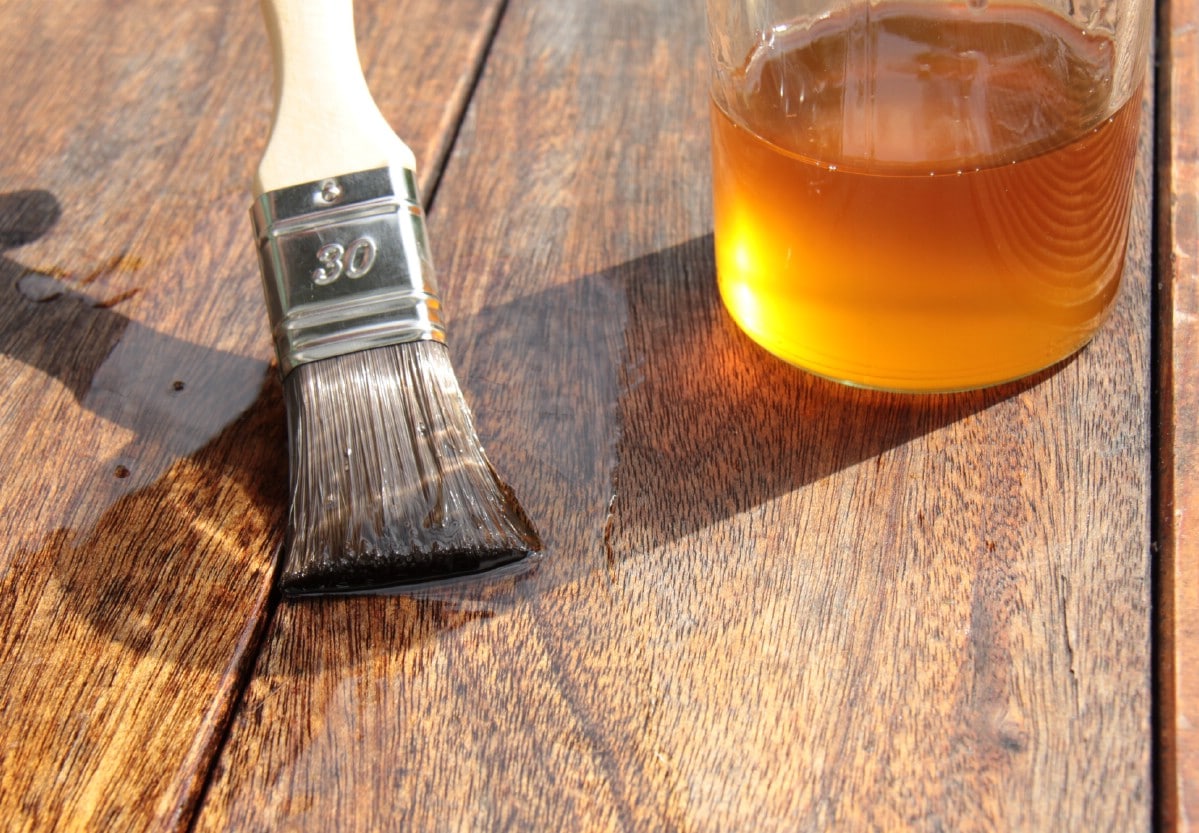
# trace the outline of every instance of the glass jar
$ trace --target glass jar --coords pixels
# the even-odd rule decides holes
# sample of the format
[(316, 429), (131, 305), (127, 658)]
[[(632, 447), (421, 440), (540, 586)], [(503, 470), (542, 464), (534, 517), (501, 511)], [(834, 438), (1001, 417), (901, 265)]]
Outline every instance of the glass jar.
[(1090, 340), (1113, 306), (1123, 269), (1152, 10), (1148, 0), (1073, 2), (890, 0), (875, 2), (800, 0), (708, 0), (715, 238), (718, 281), (723, 302), (740, 327), (768, 351), (811, 372), (850, 384), (899, 391), (949, 391), (987, 386), (1023, 377), (1073, 354)]

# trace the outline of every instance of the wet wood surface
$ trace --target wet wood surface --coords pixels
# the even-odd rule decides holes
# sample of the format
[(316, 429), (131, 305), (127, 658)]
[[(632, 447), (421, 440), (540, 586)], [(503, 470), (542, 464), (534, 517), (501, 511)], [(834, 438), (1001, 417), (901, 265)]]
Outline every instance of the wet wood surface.
[[(251, 181), (268, 130), (271, 89), (269, 54), (257, 4), (65, 3), (0, 3), (0, 69), (6, 81), (0, 100), (0, 453), (4, 462), (0, 509), (0, 825), (8, 829), (184, 829), (196, 808), (269, 617), (274, 558), (283, 530), (287, 461), (283, 406), (274, 370), (248, 214)], [(381, 108), (400, 123), (427, 167), (426, 188), (448, 149), (500, 6), (490, 0), (414, 3), (359, 2), (363, 61), (392, 75), (374, 76)], [(439, 33), (414, 45), (396, 19)]]
[(423, 597), (368, 597), (281, 603), (270, 593), (285, 509), (286, 438), (247, 218), (249, 183), (270, 117), (266, 42), (253, 4), (34, 4), (3, 0), (0, 61), (9, 82), (0, 94), (0, 447), (0, 814), (13, 829), (326, 830), (1143, 830), (1197, 819), (1194, 661), (1195, 233), (1194, 23), (1179, 3), (1165, 22), (1164, 94), (1147, 93), (1128, 268), (1114, 314), (1088, 349), (1019, 385), (954, 396), (905, 397), (845, 389), (782, 366), (746, 341), (720, 308), (712, 265), (702, 5), (474, 0), (357, 3), (363, 63), (381, 107), (418, 153), (455, 365), (490, 455), (539, 526), (549, 554), (529, 576)]

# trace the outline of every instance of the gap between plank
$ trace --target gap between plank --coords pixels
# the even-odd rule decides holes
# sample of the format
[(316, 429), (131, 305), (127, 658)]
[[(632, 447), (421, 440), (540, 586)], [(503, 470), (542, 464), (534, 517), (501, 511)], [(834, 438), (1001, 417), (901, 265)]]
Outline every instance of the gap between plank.
[(1151, 246), (1151, 343), (1150, 452), (1153, 469), (1150, 473), (1151, 608), (1151, 696), (1150, 713), (1151, 743), (1152, 822), (1154, 830), (1175, 831), (1178, 823), (1178, 798), (1175, 786), (1177, 767), (1174, 731), (1171, 717), (1175, 711), (1174, 670), (1173, 528), (1170, 519), (1173, 501), (1173, 425), (1167, 423), (1173, 412), (1173, 352), (1172, 326), (1173, 296), (1171, 258), (1171, 129), (1173, 125), (1170, 61), (1171, 1), (1156, 3), (1155, 48), (1152, 66), (1154, 87)]

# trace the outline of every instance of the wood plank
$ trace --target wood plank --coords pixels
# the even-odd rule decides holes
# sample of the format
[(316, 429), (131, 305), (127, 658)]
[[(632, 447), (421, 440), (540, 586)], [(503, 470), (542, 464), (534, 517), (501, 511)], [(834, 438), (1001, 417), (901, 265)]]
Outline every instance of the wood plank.
[(1160, 396), (1159, 533), (1160, 671), (1161, 808), (1164, 828), (1171, 831), (1199, 830), (1199, 484), (1199, 326), (1199, 137), (1196, 130), (1196, 95), (1199, 90), (1199, 16), (1192, 2), (1164, 3), (1160, 39), (1162, 98), (1159, 110), (1159, 201), (1157, 207), (1159, 234), (1159, 385)]
[[(0, 2), (0, 110), (4, 152), (0, 157), (0, 425), (0, 657), (0, 815), (7, 830), (185, 828), (259, 642), (286, 505), (286, 456), (283, 417), (248, 219), (250, 180), (269, 127), (269, 52), (256, 4), (226, 2), (175, 5), (137, 1), (122, 4)], [(425, 167), (424, 185), (432, 185), (500, 8), (495, 0), (460, 0), (439, 4), (360, 1), (358, 23), (382, 108), (404, 129)], [(438, 25), (439, 38), (413, 42), (399, 20)]]
[(533, 575), (454, 596), (328, 600), (280, 607), (221, 759), (197, 829), (612, 830), (1135, 830), (1150, 826), (1150, 135), (1141, 146), (1130, 262), (1115, 314), (1079, 357), (1022, 384), (967, 395), (909, 398), (839, 388), (780, 365), (742, 338), (721, 309), (713, 282), (702, 5), (511, 0), (430, 217), (456, 365), (491, 455), (540, 526), (550, 553)]

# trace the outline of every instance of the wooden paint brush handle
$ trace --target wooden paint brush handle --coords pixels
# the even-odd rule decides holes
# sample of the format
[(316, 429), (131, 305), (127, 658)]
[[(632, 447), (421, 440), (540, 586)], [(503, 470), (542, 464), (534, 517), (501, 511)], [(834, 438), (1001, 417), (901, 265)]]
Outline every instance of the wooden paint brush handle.
[(391, 166), (413, 169), (415, 164), (413, 153), (394, 132), (372, 98), (361, 69), (354, 30), (352, 0), (260, 0), (272, 48), (274, 72), (274, 114), (270, 137), (258, 169), (254, 185), (255, 195), (333, 176)]

